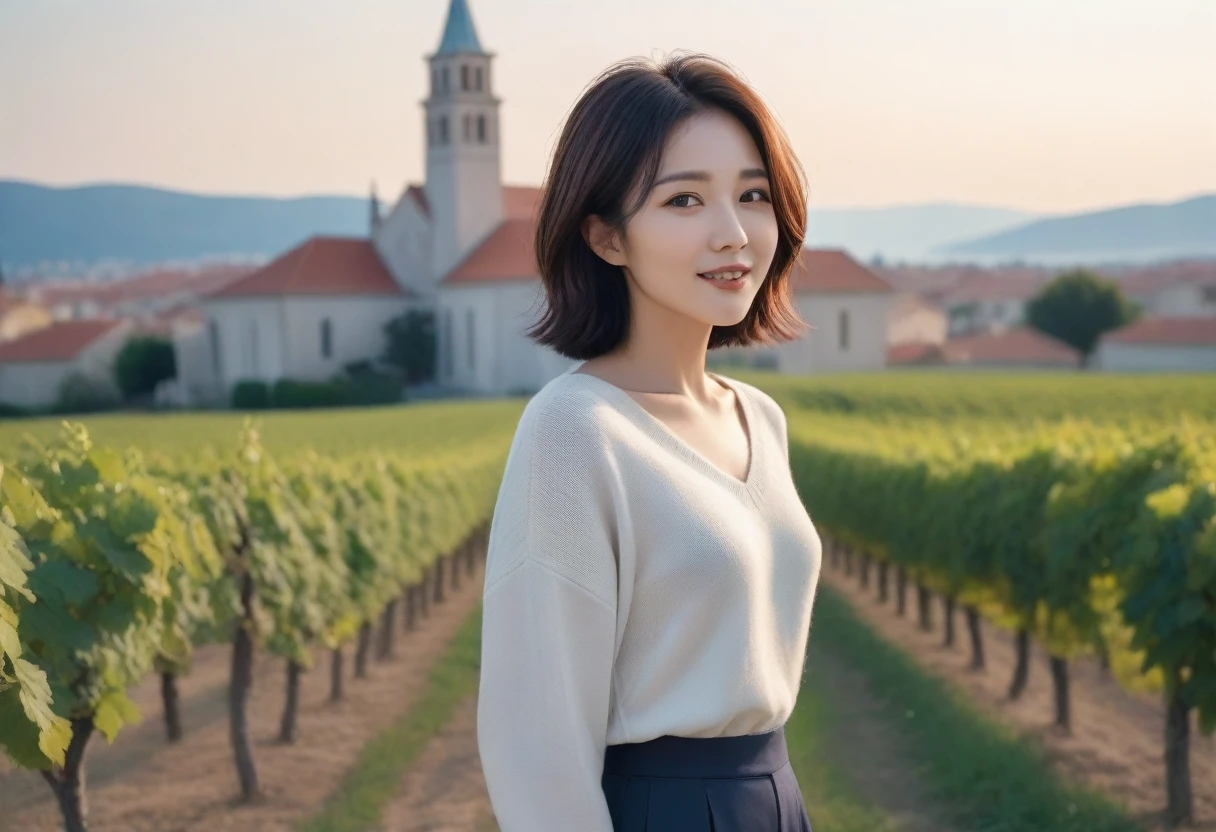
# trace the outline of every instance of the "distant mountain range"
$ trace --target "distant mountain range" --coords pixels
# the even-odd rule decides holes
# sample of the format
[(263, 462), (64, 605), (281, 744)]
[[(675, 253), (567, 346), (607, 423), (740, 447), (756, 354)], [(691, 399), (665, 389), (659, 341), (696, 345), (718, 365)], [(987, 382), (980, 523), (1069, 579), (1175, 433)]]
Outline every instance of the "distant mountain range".
[[(314, 234), (367, 235), (369, 223), (368, 199), (341, 195), (282, 198), (251, 196), (209, 196), (149, 187), (114, 184), (54, 188), (29, 182), (0, 180), (0, 260), (6, 272), (71, 273), (108, 262), (133, 267), (176, 261), (270, 259)], [(1216, 194), (1167, 205), (1137, 205), (1075, 215), (1049, 216), (979, 205), (932, 203), (882, 208), (846, 209), (812, 208), (808, 219), (808, 246), (845, 248), (861, 260), (924, 262), (1110, 262), (1216, 256)]]
[(1216, 257), (1216, 195), (1207, 195), (1169, 204), (1141, 204), (1094, 212), (1034, 221), (1009, 229), (945, 246), (941, 250), (943, 254), (966, 257), (974, 255), (1035, 258), (1041, 260), (1062, 258), (1126, 260), (1143, 260), (1185, 256)]

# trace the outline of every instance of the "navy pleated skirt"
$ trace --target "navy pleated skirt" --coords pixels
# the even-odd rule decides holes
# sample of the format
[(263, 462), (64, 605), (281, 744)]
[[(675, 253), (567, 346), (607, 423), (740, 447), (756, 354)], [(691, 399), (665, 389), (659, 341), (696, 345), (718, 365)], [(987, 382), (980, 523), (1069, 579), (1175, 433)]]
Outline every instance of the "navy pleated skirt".
[(615, 832), (812, 832), (802, 796), (788, 757), (783, 725), (766, 733), (733, 737), (694, 738), (665, 735), (647, 742), (606, 746), (602, 784)]

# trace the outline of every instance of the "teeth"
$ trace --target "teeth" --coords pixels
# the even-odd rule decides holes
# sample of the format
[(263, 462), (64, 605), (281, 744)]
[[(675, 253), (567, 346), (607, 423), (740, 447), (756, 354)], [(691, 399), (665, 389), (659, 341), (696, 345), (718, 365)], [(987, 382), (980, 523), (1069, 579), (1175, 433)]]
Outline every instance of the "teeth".
[(719, 280), (733, 280), (742, 277), (744, 273), (743, 271), (732, 271), (730, 272), (725, 272), (712, 275), (704, 274), (702, 276), (712, 279)]

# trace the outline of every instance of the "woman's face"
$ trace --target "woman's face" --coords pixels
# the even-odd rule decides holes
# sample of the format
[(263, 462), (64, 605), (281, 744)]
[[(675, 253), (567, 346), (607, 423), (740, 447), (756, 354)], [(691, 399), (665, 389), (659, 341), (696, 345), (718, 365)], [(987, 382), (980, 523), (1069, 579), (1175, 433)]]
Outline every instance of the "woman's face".
[[(729, 326), (739, 323), (747, 314), (772, 262), (779, 234), (767, 176), (757, 146), (739, 121), (717, 109), (693, 115), (672, 133), (665, 146), (656, 183), (640, 211), (628, 221), (623, 238), (592, 247), (608, 262), (622, 266), (634, 287), (656, 303), (708, 326)], [(746, 272), (740, 282), (722, 283), (702, 275), (725, 267)], [(609, 234), (600, 226), (599, 240)]]

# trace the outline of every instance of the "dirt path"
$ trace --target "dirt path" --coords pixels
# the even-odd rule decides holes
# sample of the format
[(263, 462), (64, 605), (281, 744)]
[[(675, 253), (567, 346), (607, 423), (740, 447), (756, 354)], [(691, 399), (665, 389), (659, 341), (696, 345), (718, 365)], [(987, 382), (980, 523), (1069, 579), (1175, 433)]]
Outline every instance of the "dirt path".
[[(890, 724), (888, 715), (862, 672), (849, 665), (846, 659), (826, 649), (813, 647), (808, 657), (809, 677), (822, 692), (831, 717), (821, 742), (830, 751), (831, 759), (825, 762), (836, 766), (855, 794), (864, 804), (880, 813), (885, 821), (884, 832), (953, 832), (954, 827), (948, 822), (945, 810), (930, 797), (909, 761), (915, 759), (915, 748)], [(808, 800), (808, 810), (813, 826), (816, 821), (814, 805)]]
[[(824, 696), (828, 719), (815, 721), (817, 726), (826, 723), (826, 735), (817, 739), (817, 745), (830, 752), (826, 758), (815, 762), (836, 767), (875, 817), (882, 816), (884, 832), (954, 832), (943, 812), (926, 793), (909, 762), (913, 753), (902, 736), (893, 728), (863, 674), (826, 649), (813, 648), (808, 660), (818, 689)], [(444, 730), (434, 735), (402, 781), (395, 797), (386, 809), (378, 832), (498, 832), (478, 756), (476, 737), (476, 693), (464, 701)], [(808, 801), (813, 823), (815, 807)]]
[[(934, 605), (933, 632), (923, 633), (915, 624), (915, 592), (910, 586), (905, 619), (895, 615), (894, 584), (887, 604), (878, 605), (875, 575), (868, 590), (861, 590), (858, 580), (825, 565), (821, 578), (849, 602), (857, 614), (881, 635), (913, 656), (923, 668), (963, 689), (986, 714), (1011, 724), (1023, 735), (1037, 739), (1058, 768), (1103, 792), (1151, 829), (1163, 829), (1164, 787), (1164, 707), (1155, 697), (1124, 692), (1114, 680), (1102, 676), (1095, 660), (1081, 660), (1071, 665), (1073, 735), (1067, 737), (1053, 728), (1052, 688), (1045, 654), (1036, 644), (1032, 649), (1032, 664), (1027, 688), (1018, 702), (1009, 703), (1005, 697), (1015, 658), (1012, 634), (985, 621), (982, 626), (987, 670), (982, 673), (968, 672), (969, 652), (962, 613), (958, 613), (956, 646), (942, 648), (942, 606)], [(1212, 739), (1193, 734), (1191, 765), (1198, 830), (1216, 830), (1216, 744)]]
[[(370, 665), (368, 680), (347, 679), (345, 702), (329, 704), (328, 654), (302, 679), (298, 741), (287, 747), (275, 742), (284, 691), (282, 661), (261, 653), (250, 711), (259, 775), (266, 798), (254, 806), (236, 806), (237, 785), (231, 757), (223, 698), (226, 681), (226, 655), (200, 662), (201, 678), (183, 685), (186, 737), (177, 747), (164, 744), (161, 712), (154, 682), (136, 691), (144, 713), (144, 725), (121, 733), (112, 748), (101, 742), (91, 748), (88, 760), (90, 829), (94, 832), (209, 832), (220, 830), (289, 831), (298, 820), (319, 810), (368, 740), (410, 708), (425, 689), (431, 667), (442, 656), (465, 620), (481, 600), (483, 565), (479, 558), (474, 575), (463, 576), (460, 591), (448, 591), (444, 604), (430, 606), (430, 615), (413, 634), (398, 633), (395, 660)], [(62, 827), (46, 786), (34, 772), (11, 772), (0, 779), (0, 830), (55, 832)], [(348, 672), (354, 662), (347, 656)]]
[(448, 725), (431, 739), (402, 781), (397, 794), (384, 812), (379, 832), (498, 832), (481, 768), (476, 741), (476, 713), (477, 697), (475, 693), (463, 702)]

